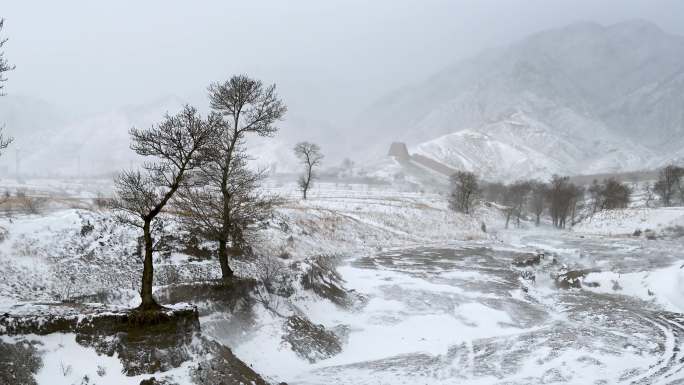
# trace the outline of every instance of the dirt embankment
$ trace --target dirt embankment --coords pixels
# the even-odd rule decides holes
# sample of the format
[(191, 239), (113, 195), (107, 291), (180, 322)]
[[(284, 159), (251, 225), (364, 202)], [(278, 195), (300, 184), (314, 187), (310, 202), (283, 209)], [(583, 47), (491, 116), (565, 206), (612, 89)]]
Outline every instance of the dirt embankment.
[[(0, 336), (13, 337), (0, 340), (0, 384), (36, 384), (34, 376), (42, 367), (41, 342), (39, 337), (53, 333), (75, 333), (77, 343), (81, 346), (94, 349), (98, 355), (116, 357), (123, 365), (123, 371), (126, 376), (144, 376), (143, 384), (176, 384), (173, 377), (164, 376), (165, 372), (189, 363), (188, 376), (196, 384), (268, 384), (263, 378), (235, 356), (229, 348), (201, 336), (198, 314), (195, 308), (173, 308), (153, 315), (126, 311), (94, 311), (90, 309), (75, 309), (67, 313), (12, 316), (7, 314), (0, 317)], [(81, 310), (86, 314), (75, 312)]]

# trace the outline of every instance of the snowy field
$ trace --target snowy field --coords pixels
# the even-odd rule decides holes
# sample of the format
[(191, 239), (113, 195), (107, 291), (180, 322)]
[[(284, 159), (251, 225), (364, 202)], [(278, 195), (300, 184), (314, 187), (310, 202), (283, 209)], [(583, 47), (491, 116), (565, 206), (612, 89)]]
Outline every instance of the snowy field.
[[(356, 299), (343, 306), (302, 287), (298, 279), (292, 283), (294, 295), (257, 294), (257, 301), (245, 314), (212, 309), (211, 304), (199, 303), (203, 335), (229, 346), (237, 356), (272, 381), (293, 384), (409, 384), (676, 383), (683, 380), (684, 318), (684, 239), (677, 230), (684, 221), (684, 210), (633, 208), (596, 214), (569, 231), (557, 231), (545, 225), (537, 228), (525, 221), (521, 228), (503, 229), (504, 218), (495, 208), (482, 205), (472, 217), (450, 212), (442, 195), (383, 186), (321, 184), (305, 202), (298, 199), (292, 185), (272, 186), (268, 190), (286, 198), (254, 247), (257, 254), (275, 259), (298, 275), (320, 257), (336, 265), (342, 287)], [(141, 263), (136, 253), (138, 233), (113, 221), (108, 212), (87, 205), (105, 183), (93, 185), (52, 184), (50, 191), (62, 185), (87, 208), (62, 207), (37, 215), (16, 215), (2, 219), (1, 226), (7, 230), (0, 245), (0, 314), (46, 314), (75, 311), (64, 302), (119, 309), (135, 306)], [(140, 377), (124, 377), (116, 360), (79, 345), (71, 334), (34, 337), (45, 362), (36, 375), (39, 384), (71, 384), (87, 375), (96, 384), (140, 383)], [(220, 273), (217, 261), (195, 257), (179, 248), (170, 237), (170, 249), (157, 256), (155, 281), (157, 294), (175, 285), (217, 278)], [(298, 352), (289, 337), (287, 323), (297, 315), (336, 335), (341, 348), (333, 354)], [(258, 260), (232, 261), (238, 276), (262, 279)], [(181, 384), (187, 381), (186, 366), (163, 374)], [(182, 234), (171, 221), (167, 226), (168, 234)], [(99, 376), (100, 366), (108, 374)]]
[[(332, 304), (319, 301), (303, 301), (297, 305), (315, 321), (333, 329), (346, 324), (349, 330), (344, 348), (339, 355), (313, 364), (303, 362), (285, 348), (264, 344), (270, 339), (279, 338), (280, 328), (267, 328), (271, 321), (266, 314), (260, 317), (265, 335), (238, 346), (236, 352), (260, 371), (293, 384), (428, 384), (657, 383), (674, 383), (684, 380), (681, 351), (684, 346), (683, 301), (684, 275), (680, 269), (684, 256), (680, 241), (640, 241), (638, 246), (615, 239), (597, 239), (587, 250), (575, 242), (573, 235), (554, 236), (550, 233), (521, 230), (526, 247), (496, 245), (489, 241), (455, 242), (444, 246), (388, 250), (369, 257), (354, 258), (339, 269), (349, 288), (366, 294), (369, 300), (361, 309), (341, 311)], [(592, 269), (581, 281), (581, 288), (562, 289), (554, 276), (584, 269)], [(514, 263), (524, 250), (545, 252), (545, 259), (538, 265), (515, 268)], [(630, 266), (628, 258), (639, 258), (640, 262)]]

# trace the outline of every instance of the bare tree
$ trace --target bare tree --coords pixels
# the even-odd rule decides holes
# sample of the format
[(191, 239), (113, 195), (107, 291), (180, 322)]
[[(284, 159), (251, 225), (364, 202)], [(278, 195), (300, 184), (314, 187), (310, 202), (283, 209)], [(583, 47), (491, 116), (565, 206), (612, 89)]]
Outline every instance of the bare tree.
[[(247, 167), (247, 157), (241, 148), (236, 148), (230, 165), (226, 184), (222, 185), (223, 175), (217, 162), (208, 162), (197, 172), (193, 173), (192, 180), (179, 191), (177, 203), (183, 223), (192, 231), (207, 239), (218, 242), (219, 259), (223, 281), (229, 281), (233, 276), (228, 257), (229, 252), (235, 257), (244, 253), (256, 238), (257, 231), (272, 214), (272, 209), (278, 202), (278, 198), (260, 193), (259, 188), (265, 175), (264, 171), (253, 171)], [(230, 241), (231, 245), (230, 250), (226, 244)]]
[[(0, 37), (0, 96), (3, 95), (4, 85), (3, 83), (7, 80), (4, 76), (4, 72), (5, 73), (12, 70), (16, 67), (9, 64), (7, 60), (4, 55), (2, 48), (8, 39)], [(0, 18), (0, 32), (2, 32), (4, 25), (4, 19)]]
[(324, 156), (322, 155), (320, 147), (316, 144), (304, 141), (306, 142), (301, 142), (295, 145), (294, 150), (295, 155), (298, 157), (305, 167), (305, 173), (298, 179), (298, 184), (303, 194), (303, 199), (306, 200), (308, 191), (311, 187), (316, 176), (314, 169), (319, 166)]
[(590, 202), (591, 208), (591, 213), (593, 214), (600, 210), (602, 205), (603, 186), (600, 185), (597, 179), (594, 179), (592, 183), (588, 188), (587, 191), (589, 195)]
[(256, 191), (264, 173), (251, 171), (247, 168), (245, 152), (241, 149), (247, 134), (268, 137), (274, 135), (278, 129), (274, 124), (283, 118), (287, 109), (277, 94), (275, 84), (265, 87), (261, 81), (250, 78), (245, 75), (237, 75), (222, 83), (214, 83), (209, 86), (209, 100), (214, 113), (210, 119), (217, 122), (218, 132), (204, 152), (207, 160), (195, 177), (203, 183), (203, 188), (184, 189), (182, 196), (188, 220), (209, 239), (218, 241), (218, 255), (224, 281), (234, 276), (228, 262), (228, 241), (234, 254), (241, 253), (245, 243), (247, 227), (259, 221), (272, 205), (274, 200), (259, 196)]
[(141, 156), (156, 158), (155, 161), (146, 162), (141, 170), (124, 171), (115, 178), (117, 196), (112, 202), (113, 208), (118, 211), (118, 218), (125, 223), (141, 228), (143, 232), (144, 248), (144, 256), (141, 289), (141, 304), (138, 310), (156, 310), (160, 307), (152, 296), (153, 276), (153, 257), (154, 245), (153, 228), (157, 221), (159, 215), (187, 177), (188, 172), (198, 167), (201, 163), (201, 150), (213, 136), (214, 126), (201, 118), (193, 107), (185, 106), (184, 110), (173, 116), (167, 115), (161, 123), (148, 129), (130, 129), (132, 143), (130, 148)]
[(676, 191), (682, 192), (681, 184), (681, 180), (684, 175), (684, 168), (673, 165), (668, 165), (659, 172), (658, 180), (653, 187), (655, 193), (659, 196), (661, 201), (664, 206), (672, 206)]
[(547, 194), (548, 190), (548, 185), (542, 182), (537, 181), (533, 181), (531, 184), (530, 207), (531, 211), (535, 216), (535, 225), (538, 226), (540, 225), (540, 217), (544, 210), (545, 206), (545, 198)]
[(468, 214), (471, 213), (475, 201), (480, 193), (479, 185), (477, 176), (474, 173), (465, 171), (459, 171), (450, 176), (451, 188), (451, 193), (449, 197), (449, 205), (452, 210)]
[(631, 200), (632, 189), (627, 184), (619, 182), (614, 178), (608, 178), (610, 179), (605, 179), (600, 183), (595, 179), (592, 184), (587, 190), (590, 196), (592, 214), (598, 211), (614, 209), (627, 207)]
[[(4, 55), (4, 52), (2, 48), (7, 41), (7, 38), (0, 37), (0, 96), (4, 96), (4, 84), (7, 80), (4, 74), (5, 73), (14, 69), (14, 65), (10, 65)], [(5, 149), (13, 142), (13, 138), (4, 136), (2, 132), (4, 128), (4, 125), (0, 125), (0, 151)], [(0, 18), (0, 32), (2, 32), (4, 25), (4, 19)]]
[(654, 185), (650, 183), (646, 182), (644, 186), (644, 191), (645, 201), (644, 203), (646, 207), (653, 207), (653, 202), (655, 199), (655, 192)]
[(562, 177), (554, 174), (547, 190), (547, 200), (549, 204), (549, 210), (552, 220), (554, 226), (558, 228), (565, 228), (568, 217), (574, 218), (576, 212), (576, 208), (579, 201), (584, 192), (582, 189), (569, 182), (569, 178), (566, 176)]
[(520, 219), (522, 212), (532, 188), (530, 181), (518, 181), (506, 187), (505, 198), (505, 204), (509, 207), (506, 211), (507, 215), (506, 224), (506, 228), (508, 228), (509, 222), (512, 215), (516, 215), (516, 225), (520, 227)]
[[(585, 188), (571, 184), (568, 192), (569, 198), (569, 214), (571, 221), (571, 226), (574, 226), (577, 222), (577, 214), (584, 206)], [(563, 224), (565, 227), (565, 222)]]

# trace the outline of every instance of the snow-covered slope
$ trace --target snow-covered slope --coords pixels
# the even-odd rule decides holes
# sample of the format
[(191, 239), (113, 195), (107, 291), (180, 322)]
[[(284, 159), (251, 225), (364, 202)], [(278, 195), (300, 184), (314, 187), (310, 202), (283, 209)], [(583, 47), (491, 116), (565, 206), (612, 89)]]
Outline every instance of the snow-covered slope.
[(449, 164), (494, 173), (485, 177), (505, 176), (509, 179), (531, 175), (548, 175), (554, 172), (582, 173), (603, 172), (657, 166), (677, 157), (683, 143), (684, 119), (681, 108), (684, 97), (684, 37), (668, 35), (650, 22), (630, 21), (609, 26), (581, 23), (538, 33), (508, 47), (491, 50), (471, 59), (455, 64), (420, 84), (400, 90), (380, 100), (368, 109), (359, 120), (365, 142), (400, 140), (418, 146), (419, 152), (434, 156)]
[(416, 152), (429, 157), (456, 169), (473, 171), (490, 179), (511, 180), (517, 178), (546, 178), (552, 174), (577, 174), (589, 172), (628, 170), (638, 169), (650, 162), (653, 155), (649, 149), (619, 138), (606, 131), (603, 127), (592, 127), (594, 135), (575, 135), (571, 132), (556, 130), (522, 112), (516, 112), (508, 118), (472, 129), (468, 129), (449, 134), (416, 146)]

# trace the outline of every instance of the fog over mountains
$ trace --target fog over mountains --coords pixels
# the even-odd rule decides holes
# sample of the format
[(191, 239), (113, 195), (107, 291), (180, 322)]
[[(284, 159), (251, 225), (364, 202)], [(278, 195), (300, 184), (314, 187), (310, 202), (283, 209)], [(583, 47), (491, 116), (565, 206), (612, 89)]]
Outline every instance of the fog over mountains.
[[(476, 171), (488, 179), (543, 178), (555, 173), (580, 174), (652, 168), (668, 162), (684, 159), (684, 37), (670, 35), (647, 21), (629, 21), (608, 26), (591, 23), (581, 23), (538, 33), (510, 46), (493, 49), (451, 66), (422, 82), (392, 93), (368, 107), (348, 130), (340, 130), (334, 116), (326, 123), (288, 116), (281, 135), (255, 150), (262, 164), (279, 163), (278, 170), (283, 172), (293, 163), (289, 148), (294, 141), (310, 138), (319, 139), (331, 162), (346, 155), (372, 151), (380, 158), (393, 141), (405, 141), (411, 150), (455, 168)], [(134, 159), (128, 148), (128, 127), (148, 125), (159, 120), (164, 113), (177, 111), (184, 102), (180, 97), (161, 98), (144, 105), (115, 108), (108, 112), (80, 119), (61, 115), (55, 108), (40, 100), (9, 95), (0, 102), (0, 113), (9, 133), (15, 136), (23, 171), (60, 174), (107, 172), (128, 166)], [(14, 171), (16, 150), (11, 148), (3, 162), (10, 171)]]
[(433, 76), (423, 83), (402, 89), (382, 99), (368, 109), (360, 120), (368, 123), (366, 142), (391, 138), (412, 144), (416, 151), (456, 168), (473, 170), (491, 178), (543, 177), (555, 173), (577, 174), (649, 168), (683, 157), (684, 138), (684, 38), (667, 34), (652, 23), (638, 20), (607, 26), (590, 23), (581, 23), (535, 34), (511, 46), (488, 51), (469, 60), (456, 64)]

